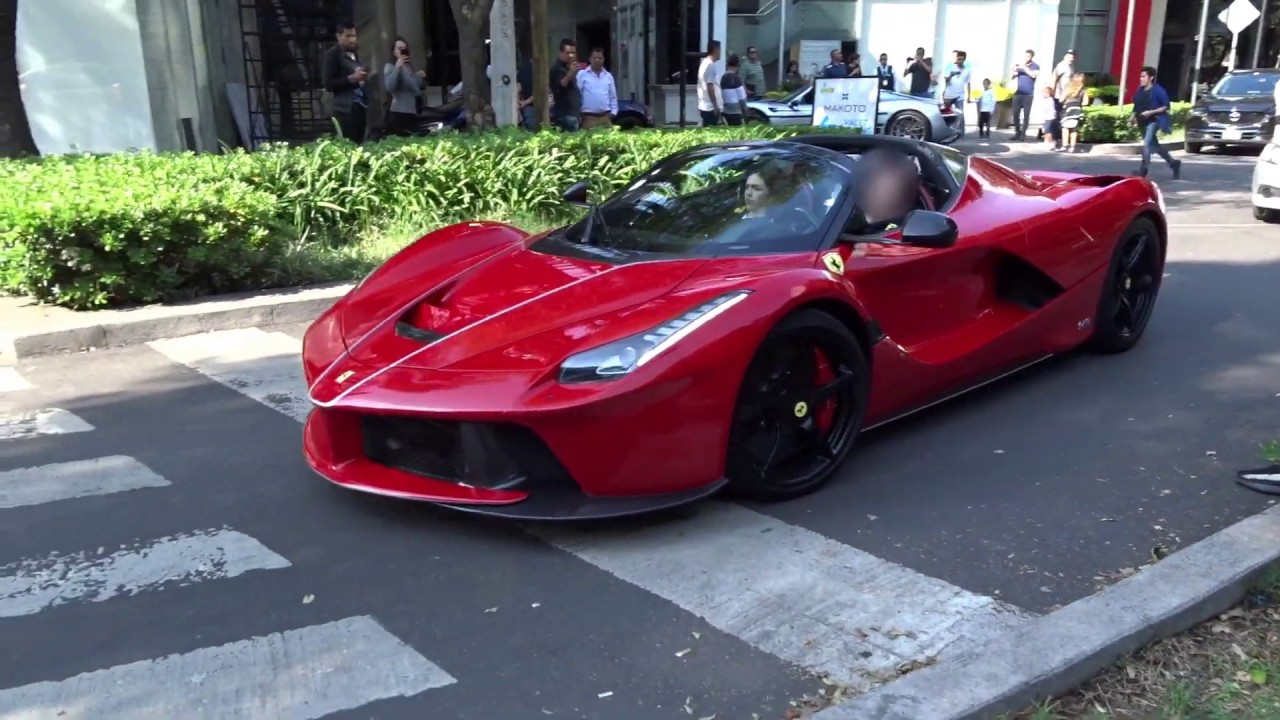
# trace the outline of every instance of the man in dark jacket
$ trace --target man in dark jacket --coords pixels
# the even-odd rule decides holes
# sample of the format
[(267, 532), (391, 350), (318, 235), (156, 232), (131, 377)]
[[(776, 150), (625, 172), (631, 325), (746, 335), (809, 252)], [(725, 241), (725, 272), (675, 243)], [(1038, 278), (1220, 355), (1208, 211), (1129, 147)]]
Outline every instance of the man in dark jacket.
[(333, 117), (338, 123), (341, 136), (360, 144), (365, 140), (367, 121), (368, 100), (365, 90), (365, 83), (370, 74), (357, 55), (357, 34), (354, 22), (346, 21), (339, 25), (336, 34), (337, 44), (326, 51), (323, 60), (322, 79), (325, 89), (332, 93), (332, 106)]

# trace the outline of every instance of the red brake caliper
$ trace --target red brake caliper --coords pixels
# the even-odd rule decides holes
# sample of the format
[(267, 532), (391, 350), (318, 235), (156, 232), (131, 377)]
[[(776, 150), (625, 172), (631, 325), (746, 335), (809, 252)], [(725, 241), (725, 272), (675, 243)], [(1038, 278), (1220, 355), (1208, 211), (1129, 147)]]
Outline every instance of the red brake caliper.
[[(819, 407), (813, 409), (815, 420), (818, 426), (824, 433), (830, 431), (833, 424), (837, 403), (836, 397), (830, 397)], [(822, 387), (834, 381), (836, 377), (832, 368), (824, 353), (819, 348), (814, 348), (814, 353), (816, 368), (815, 378), (817, 387)]]

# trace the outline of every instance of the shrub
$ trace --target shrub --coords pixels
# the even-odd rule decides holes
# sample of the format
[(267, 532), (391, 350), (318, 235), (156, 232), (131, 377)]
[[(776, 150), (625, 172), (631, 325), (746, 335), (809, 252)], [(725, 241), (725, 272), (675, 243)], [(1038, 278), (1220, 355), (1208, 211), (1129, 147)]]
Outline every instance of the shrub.
[(216, 293), (284, 286), (302, 279), (282, 270), (281, 257), (298, 243), (342, 243), (369, 229), (408, 224), (423, 230), (467, 219), (521, 217), (556, 223), (574, 215), (559, 197), (568, 184), (586, 179), (600, 195), (610, 193), (661, 157), (704, 142), (784, 136), (818, 131), (809, 127), (776, 128), (754, 125), (736, 128), (533, 134), (516, 131), (389, 141), (360, 147), (328, 140), (300, 147), (271, 146), (253, 154), (237, 151), (219, 155), (129, 153), (106, 156), (66, 156), (0, 163), (0, 289), (77, 309), (179, 300)]
[[(1083, 120), (1080, 131), (1080, 141), (1086, 143), (1102, 143), (1135, 142), (1142, 140), (1139, 128), (1128, 124), (1128, 119), (1133, 113), (1133, 104), (1122, 106), (1090, 106), (1085, 108)], [(1170, 110), (1174, 128), (1183, 126), (1191, 107), (1191, 103), (1174, 102)]]

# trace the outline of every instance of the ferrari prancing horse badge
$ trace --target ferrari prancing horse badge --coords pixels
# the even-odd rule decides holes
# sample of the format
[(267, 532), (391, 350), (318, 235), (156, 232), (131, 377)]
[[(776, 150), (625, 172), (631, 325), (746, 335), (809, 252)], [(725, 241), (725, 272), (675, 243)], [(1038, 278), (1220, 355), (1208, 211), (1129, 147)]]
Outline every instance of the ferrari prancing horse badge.
[(354, 372), (349, 370), (344, 372), (336, 378), (336, 384), (343, 384), (355, 374)]
[(823, 255), (822, 260), (829, 271), (840, 276), (844, 273), (844, 262), (842, 257), (837, 251)]

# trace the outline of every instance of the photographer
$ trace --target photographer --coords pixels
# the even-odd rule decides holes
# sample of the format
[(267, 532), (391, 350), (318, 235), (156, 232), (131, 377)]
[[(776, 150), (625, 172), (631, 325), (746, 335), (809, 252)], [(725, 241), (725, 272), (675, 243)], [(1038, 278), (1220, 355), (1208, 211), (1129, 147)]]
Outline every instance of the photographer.
[(930, 90), (933, 70), (932, 65), (925, 57), (925, 51), (924, 47), (918, 47), (915, 56), (907, 58), (907, 65), (903, 76), (909, 78), (909, 94), (916, 97), (928, 98), (932, 97)]

